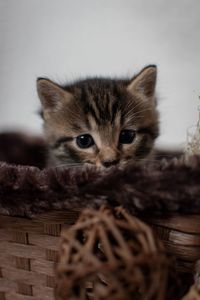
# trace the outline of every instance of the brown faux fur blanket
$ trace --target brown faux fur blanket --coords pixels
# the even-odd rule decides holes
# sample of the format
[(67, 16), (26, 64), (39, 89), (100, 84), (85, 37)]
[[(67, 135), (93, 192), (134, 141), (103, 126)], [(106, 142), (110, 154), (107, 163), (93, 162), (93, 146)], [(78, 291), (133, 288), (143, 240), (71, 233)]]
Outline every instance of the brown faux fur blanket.
[(0, 135), (0, 214), (23, 216), (30, 217), (38, 213), (53, 209), (74, 209), (88, 207), (98, 207), (102, 204), (110, 204), (111, 206), (122, 205), (130, 212), (138, 215), (153, 214), (188, 213), (200, 214), (200, 156), (192, 157), (186, 162), (182, 159), (173, 159), (171, 153), (160, 153), (161, 157), (166, 156), (168, 160), (161, 160), (159, 159), (150, 165), (142, 167), (136, 164), (131, 164), (121, 171), (117, 166), (103, 172), (98, 171), (95, 167), (77, 167), (66, 169), (45, 169), (46, 146), (43, 140), (39, 138), (29, 138), (22, 135), (9, 133)]

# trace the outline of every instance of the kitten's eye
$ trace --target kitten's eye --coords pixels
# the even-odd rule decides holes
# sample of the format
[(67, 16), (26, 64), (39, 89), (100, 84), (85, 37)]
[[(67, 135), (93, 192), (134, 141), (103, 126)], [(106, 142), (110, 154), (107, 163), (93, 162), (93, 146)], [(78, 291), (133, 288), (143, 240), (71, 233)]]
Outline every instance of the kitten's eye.
[(132, 143), (134, 139), (136, 134), (134, 130), (122, 130), (119, 137), (119, 143), (122, 144), (128, 144)]
[(93, 144), (94, 146), (94, 141), (91, 135), (87, 134), (83, 135), (81, 135), (76, 138), (76, 142), (79, 147), (82, 148), (88, 148), (92, 146)]

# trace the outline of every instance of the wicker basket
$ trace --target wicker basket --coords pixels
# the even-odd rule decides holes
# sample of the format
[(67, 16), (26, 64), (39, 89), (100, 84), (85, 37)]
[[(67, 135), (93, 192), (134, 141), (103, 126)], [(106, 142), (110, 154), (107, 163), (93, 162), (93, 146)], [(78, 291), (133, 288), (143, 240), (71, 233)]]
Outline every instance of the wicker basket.
[(0, 300), (27, 300), (25, 299), (37, 300), (54, 299), (53, 295), (54, 279), (54, 268), (57, 261), (57, 253), (59, 236), (62, 228), (66, 228), (76, 221), (78, 216), (77, 212), (73, 211), (67, 212), (52, 212), (47, 214), (43, 214), (32, 220), (24, 218), (9, 217), (5, 216), (0, 216)]
[(200, 215), (174, 215), (167, 218), (158, 218), (150, 219), (146, 220), (154, 229), (157, 235), (164, 243), (166, 247), (168, 252), (174, 255), (177, 259), (177, 269), (181, 272), (190, 273), (194, 273), (194, 265), (196, 261), (200, 259)]
[[(46, 149), (44, 140), (15, 133), (0, 134), (0, 175), (1, 183), (0, 200), (1, 213), (10, 215), (6, 216), (0, 215), (0, 300), (38, 300), (53, 299), (54, 275), (54, 268), (58, 258), (57, 253), (59, 236), (62, 229), (67, 227), (74, 223), (78, 217), (78, 211), (71, 210), (75, 207), (81, 209), (87, 206), (95, 207), (106, 203), (114, 206), (123, 204), (130, 213), (137, 212), (139, 216), (149, 215), (153, 212), (165, 215), (170, 212), (199, 213), (199, 215), (175, 215), (169, 218), (163, 217), (151, 219), (143, 218), (147, 223), (151, 224), (159, 236), (164, 242), (169, 252), (174, 254), (177, 258), (177, 267), (181, 272), (192, 273), (195, 261), (200, 259), (200, 204), (199, 198), (200, 192), (199, 182), (200, 172), (200, 157), (192, 157), (188, 162), (173, 160), (175, 153), (157, 153), (157, 158), (166, 157), (169, 161), (156, 164), (148, 170), (141, 169), (137, 166), (129, 166), (124, 172), (114, 171), (102, 177), (95, 170), (67, 170), (63, 173), (45, 169), (41, 171), (36, 168), (26, 166), (37, 166), (41, 169), (45, 167)], [(33, 219), (28, 219), (24, 217), (17, 218), (12, 215), (32, 215), (39, 211), (45, 211), (52, 209), (70, 209), (61, 212), (55, 211), (38, 215)], [(10, 166), (9, 163), (16, 163)]]
[[(54, 275), (54, 269), (57, 259), (58, 242), (61, 230), (68, 227), (76, 221), (78, 217), (78, 211), (71, 211), (57, 212), (55, 211), (40, 215), (33, 219), (0, 216), (0, 300), (29, 300), (38, 300), (53, 299)], [(177, 266), (179, 270), (190, 273), (193, 271), (193, 267), (196, 260), (200, 259), (200, 216), (194, 215), (186, 216), (173, 216), (169, 218), (157, 218), (145, 220), (151, 224), (159, 236), (164, 242), (169, 252), (176, 255), (178, 264)]]

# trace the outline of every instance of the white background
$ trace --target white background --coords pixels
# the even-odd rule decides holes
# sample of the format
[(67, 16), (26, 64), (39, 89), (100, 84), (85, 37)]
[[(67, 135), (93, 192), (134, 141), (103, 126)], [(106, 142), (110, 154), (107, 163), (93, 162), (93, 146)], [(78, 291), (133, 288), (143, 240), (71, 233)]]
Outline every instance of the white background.
[(186, 129), (197, 122), (197, 108), (199, 104), (200, 84), (200, 0), (194, 0), (93, 0), (0, 0), (0, 132), (7, 129), (22, 130), (28, 132), (41, 133), (41, 121), (36, 113), (40, 106), (36, 93), (35, 82), (37, 77), (49, 77), (59, 82), (63, 82), (86, 76), (99, 75), (108, 76), (120, 76), (133, 75), (145, 65), (155, 63), (158, 67), (158, 82), (157, 89), (159, 97), (159, 109), (161, 113), (161, 135), (157, 143), (161, 146), (179, 147), (183, 145), (186, 139)]

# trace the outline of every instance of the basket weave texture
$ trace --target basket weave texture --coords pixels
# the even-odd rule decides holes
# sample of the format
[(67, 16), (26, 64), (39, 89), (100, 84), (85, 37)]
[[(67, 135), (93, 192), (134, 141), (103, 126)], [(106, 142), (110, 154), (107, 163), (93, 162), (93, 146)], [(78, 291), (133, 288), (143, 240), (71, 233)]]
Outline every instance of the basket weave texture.
[[(61, 231), (74, 224), (78, 217), (79, 213), (71, 210), (62, 212), (54, 211), (39, 215), (33, 219), (21, 218), (0, 215), (0, 300), (10, 299), (23, 300), (38, 300), (53, 299), (53, 288), (55, 284), (54, 275), (54, 269), (58, 259), (58, 242)], [(193, 272), (195, 261), (200, 259), (200, 217), (195, 215), (179, 216), (175, 216), (150, 219), (146, 219), (153, 227), (159, 237), (163, 240), (168, 252), (174, 255), (177, 259), (177, 263), (176, 268), (182, 272)]]
[[(62, 234), (62, 238), (60, 254), (60, 260), (57, 270), (56, 300), (62, 300), (66, 299), (73, 300), (83, 300), (87, 299), (106, 300), (126, 300), (137, 299), (148, 300), (153, 299), (161, 300), (168, 299), (175, 295), (173, 291), (177, 288), (172, 262), (166, 254), (159, 240), (155, 238), (150, 227), (145, 224), (135, 217), (130, 216), (123, 208), (117, 207), (114, 212), (106, 208), (102, 208), (98, 210), (87, 209), (83, 211), (77, 223)], [(173, 286), (171, 283), (173, 279)]]
[(63, 212), (52, 212), (47, 214), (43, 214), (33, 220), (22, 218), (0, 216), (0, 300), (49, 300), (54, 299), (54, 285), (55, 287), (54, 272), (55, 266), (58, 260), (58, 252), (59, 238), (61, 230), (67, 228), (77, 220), (78, 213), (74, 211), (67, 211)]
[(159, 239), (163, 241), (164, 245), (169, 253), (173, 255), (177, 258), (176, 267), (179, 271), (179, 272), (192, 273), (194, 272), (195, 264), (200, 258), (200, 215), (184, 215), (176, 214), (166, 218), (161, 217), (147, 218), (144, 220), (151, 225)]

